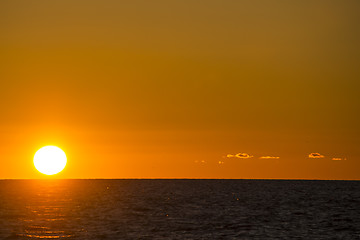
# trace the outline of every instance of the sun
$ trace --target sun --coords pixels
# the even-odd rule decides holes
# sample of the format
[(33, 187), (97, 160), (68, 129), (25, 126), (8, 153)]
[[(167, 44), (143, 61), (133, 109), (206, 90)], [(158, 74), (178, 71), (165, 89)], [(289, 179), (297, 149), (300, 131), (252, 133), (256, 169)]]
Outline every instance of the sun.
[(65, 167), (67, 162), (67, 158), (65, 152), (61, 149), (55, 146), (46, 146), (41, 148), (35, 153), (34, 158), (34, 165), (37, 170), (42, 173), (48, 175), (53, 175), (58, 173), (62, 171)]

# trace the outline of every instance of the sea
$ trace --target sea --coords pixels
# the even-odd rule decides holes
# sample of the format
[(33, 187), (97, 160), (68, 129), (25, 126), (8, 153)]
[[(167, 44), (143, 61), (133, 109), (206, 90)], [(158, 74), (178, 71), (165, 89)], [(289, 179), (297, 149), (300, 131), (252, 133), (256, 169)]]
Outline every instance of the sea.
[(221, 180), (157, 179), (99, 180), (0, 180), (0, 239), (171, 239), (360, 239), (360, 181), (278, 180)]

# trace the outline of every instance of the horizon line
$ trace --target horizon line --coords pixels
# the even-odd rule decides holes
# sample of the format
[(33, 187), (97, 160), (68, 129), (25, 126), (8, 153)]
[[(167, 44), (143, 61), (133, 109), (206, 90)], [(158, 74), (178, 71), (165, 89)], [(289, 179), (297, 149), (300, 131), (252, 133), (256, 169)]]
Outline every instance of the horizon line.
[(7, 180), (273, 180), (294, 181), (360, 181), (360, 179), (319, 179), (313, 178), (315, 179), (307, 178), (309, 179), (303, 178), (0, 178), (0, 181)]

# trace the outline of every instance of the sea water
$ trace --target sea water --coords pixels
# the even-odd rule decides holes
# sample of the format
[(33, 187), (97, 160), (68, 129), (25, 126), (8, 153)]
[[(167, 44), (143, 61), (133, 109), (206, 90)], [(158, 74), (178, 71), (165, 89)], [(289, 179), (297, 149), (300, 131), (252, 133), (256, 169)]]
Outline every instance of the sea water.
[(306, 181), (284, 180), (0, 180), (0, 239), (360, 239), (360, 181)]

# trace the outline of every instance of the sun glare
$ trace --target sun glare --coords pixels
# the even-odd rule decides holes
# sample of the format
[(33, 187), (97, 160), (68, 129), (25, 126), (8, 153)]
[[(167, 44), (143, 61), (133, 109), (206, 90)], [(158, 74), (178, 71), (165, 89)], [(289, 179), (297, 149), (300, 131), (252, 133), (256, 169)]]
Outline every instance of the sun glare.
[(34, 158), (34, 164), (36, 169), (40, 172), (47, 175), (53, 175), (58, 173), (62, 171), (65, 167), (67, 162), (67, 158), (65, 152), (59, 148), (55, 146), (45, 146), (40, 149), (35, 153)]

